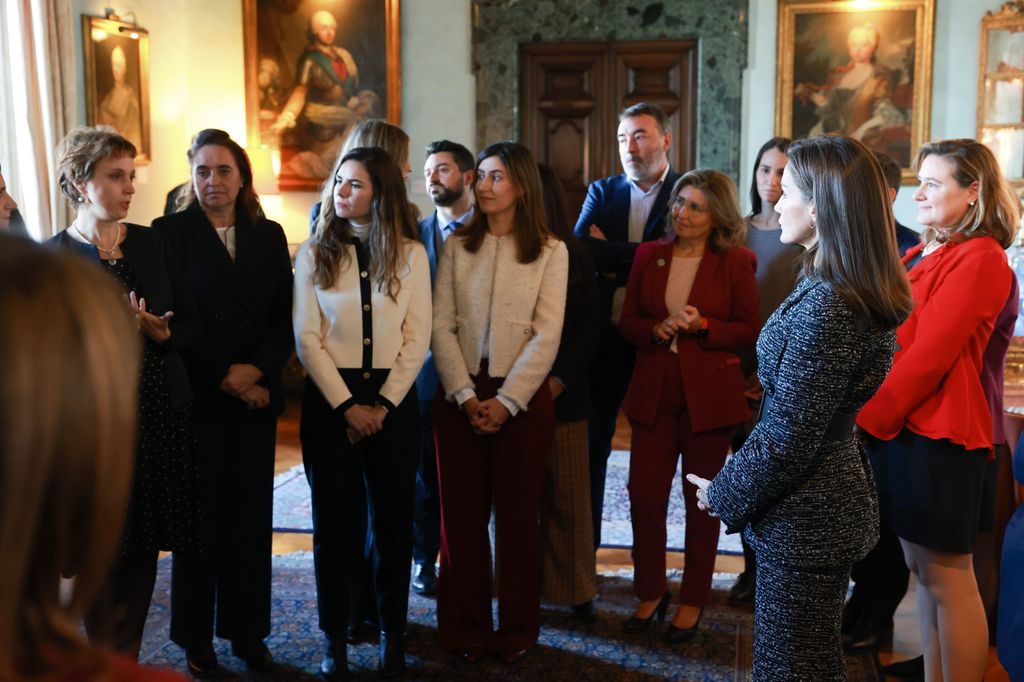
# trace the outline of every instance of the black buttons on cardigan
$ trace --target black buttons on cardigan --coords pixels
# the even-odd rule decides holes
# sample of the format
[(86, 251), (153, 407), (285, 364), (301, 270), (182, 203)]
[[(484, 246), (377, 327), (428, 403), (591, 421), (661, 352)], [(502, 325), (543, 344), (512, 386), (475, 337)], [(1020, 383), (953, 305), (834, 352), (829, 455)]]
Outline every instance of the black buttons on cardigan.
[(364, 304), (363, 307), (363, 311), (370, 311), (370, 305), (368, 304)]
[(365, 278), (369, 277), (368, 276), (368, 272), (365, 270), (364, 270), (360, 272), (360, 277)]
[(369, 372), (365, 372), (362, 374), (362, 378), (365, 379), (370, 379), (371, 375), (371, 373)]
[(363, 341), (364, 346), (369, 346), (371, 343), (371, 339), (369, 338), (364, 338)]

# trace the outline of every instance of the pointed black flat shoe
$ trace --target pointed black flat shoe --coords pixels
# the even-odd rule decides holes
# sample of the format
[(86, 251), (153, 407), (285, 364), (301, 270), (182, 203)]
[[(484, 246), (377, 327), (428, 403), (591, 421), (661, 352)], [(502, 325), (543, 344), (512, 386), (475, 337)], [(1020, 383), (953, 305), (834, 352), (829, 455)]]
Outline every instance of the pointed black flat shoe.
[(387, 633), (380, 631), (378, 671), (383, 677), (390, 678), (398, 677), (404, 674), (406, 667), (403, 642), (401, 636), (391, 636)]
[(635, 634), (647, 631), (655, 617), (662, 623), (665, 619), (667, 610), (671, 600), (671, 591), (666, 591), (657, 606), (647, 618), (642, 618), (632, 615), (624, 622), (623, 627), (624, 632), (631, 634)]

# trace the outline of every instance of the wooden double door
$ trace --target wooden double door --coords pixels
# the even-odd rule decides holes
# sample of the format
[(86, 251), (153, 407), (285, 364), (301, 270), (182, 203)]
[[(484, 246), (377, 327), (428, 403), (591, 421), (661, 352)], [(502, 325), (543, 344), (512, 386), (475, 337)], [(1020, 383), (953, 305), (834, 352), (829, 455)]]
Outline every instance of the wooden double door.
[(624, 108), (640, 102), (656, 104), (665, 111), (673, 138), (669, 161), (676, 170), (684, 171), (693, 168), (696, 160), (698, 45), (696, 40), (555, 43), (530, 43), (522, 45), (520, 50), (521, 98), (521, 140), (531, 148), (538, 160), (550, 165), (563, 183), (571, 216), (578, 215), (590, 181), (622, 172), (616, 138), (618, 115)]

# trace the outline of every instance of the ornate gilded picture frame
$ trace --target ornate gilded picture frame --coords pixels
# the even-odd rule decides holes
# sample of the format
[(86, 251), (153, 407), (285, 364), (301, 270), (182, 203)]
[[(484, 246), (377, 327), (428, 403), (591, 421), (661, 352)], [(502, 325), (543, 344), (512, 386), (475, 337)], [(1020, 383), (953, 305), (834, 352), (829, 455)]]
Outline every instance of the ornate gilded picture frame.
[(977, 139), (988, 145), (996, 156), (1007, 179), (1019, 191), (1024, 188), (1024, 0), (1005, 3), (998, 11), (989, 11), (982, 20), (981, 28), (977, 115)]
[(934, 0), (779, 0), (776, 99), (776, 134), (796, 138), (821, 133), (833, 133), (853, 136), (873, 149), (893, 157), (904, 169), (904, 181), (912, 181), (914, 174), (910, 167), (917, 148), (929, 138), (934, 20)]
[(249, 146), (269, 146), (274, 156), (279, 188), (284, 191), (315, 191), (329, 174), (341, 145), (350, 128), (365, 118), (386, 118), (396, 124), (401, 124), (400, 21), (399, 0), (347, 0), (343, 4), (324, 0), (295, 0), (285, 3), (273, 0), (243, 0), (243, 10), (248, 136)]
[(149, 103), (149, 37), (147, 31), (133, 24), (100, 17), (82, 15), (86, 116), (88, 125), (109, 124), (135, 145), (137, 152), (135, 163), (140, 166), (149, 163), (151, 157)]

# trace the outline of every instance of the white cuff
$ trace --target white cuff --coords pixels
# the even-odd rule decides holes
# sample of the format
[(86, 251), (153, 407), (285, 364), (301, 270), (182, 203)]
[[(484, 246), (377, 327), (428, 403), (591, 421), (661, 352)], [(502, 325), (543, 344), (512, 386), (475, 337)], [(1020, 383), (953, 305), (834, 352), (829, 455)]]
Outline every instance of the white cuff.
[(512, 417), (516, 416), (519, 412), (519, 408), (512, 400), (500, 393), (496, 394), (496, 399), (504, 405), (509, 411)]
[(469, 399), (476, 397), (474, 389), (468, 387), (459, 390), (454, 393), (453, 396), (456, 402), (460, 408)]

